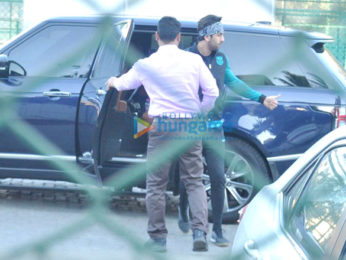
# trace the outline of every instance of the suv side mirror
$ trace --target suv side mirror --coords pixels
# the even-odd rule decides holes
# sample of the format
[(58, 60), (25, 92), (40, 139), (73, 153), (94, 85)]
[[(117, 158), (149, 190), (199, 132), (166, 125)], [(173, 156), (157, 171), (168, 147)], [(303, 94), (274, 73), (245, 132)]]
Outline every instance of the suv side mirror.
[(9, 76), (26, 76), (27, 73), (23, 66), (16, 62), (17, 61), (8, 60), (8, 56), (5, 54), (0, 54), (0, 78), (9, 78)]
[(9, 76), (9, 71), (10, 63), (8, 59), (7, 55), (3, 54), (0, 54), (0, 78), (8, 78)]

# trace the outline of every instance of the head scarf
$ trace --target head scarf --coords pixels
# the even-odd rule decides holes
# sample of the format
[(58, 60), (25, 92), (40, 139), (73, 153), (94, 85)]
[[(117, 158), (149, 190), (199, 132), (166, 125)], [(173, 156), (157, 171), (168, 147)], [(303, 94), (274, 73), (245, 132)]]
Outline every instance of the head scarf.
[(208, 36), (224, 32), (223, 26), (221, 22), (217, 22), (215, 23), (210, 25), (204, 28), (198, 32), (200, 37)]

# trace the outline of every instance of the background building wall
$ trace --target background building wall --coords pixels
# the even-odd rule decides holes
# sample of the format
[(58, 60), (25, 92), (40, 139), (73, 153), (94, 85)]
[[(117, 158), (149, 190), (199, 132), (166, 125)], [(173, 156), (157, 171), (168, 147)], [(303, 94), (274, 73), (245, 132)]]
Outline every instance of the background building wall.
[(1, 43), (9, 39), (20, 32), (22, 30), (23, 24), (23, 0), (0, 0), (0, 43)]
[[(205, 15), (213, 13), (223, 16), (224, 20), (230, 20), (244, 22), (253, 22), (257, 20), (265, 20), (274, 21), (275, 0), (179, 0), (170, 1), (165, 0), (92, 0), (24, 0), (24, 27), (26, 28), (43, 20), (53, 16), (86, 15), (91, 15), (108, 13), (112, 14), (151, 17), (160, 17), (166, 15), (171, 15), (181, 19), (198, 19)], [(37, 10), (43, 10), (39, 13)]]
[(346, 0), (276, 0), (276, 21), (284, 26), (308, 31), (321, 32), (329, 35), (334, 38), (334, 42), (326, 45), (327, 47), (338, 60), (343, 67), (346, 68)]

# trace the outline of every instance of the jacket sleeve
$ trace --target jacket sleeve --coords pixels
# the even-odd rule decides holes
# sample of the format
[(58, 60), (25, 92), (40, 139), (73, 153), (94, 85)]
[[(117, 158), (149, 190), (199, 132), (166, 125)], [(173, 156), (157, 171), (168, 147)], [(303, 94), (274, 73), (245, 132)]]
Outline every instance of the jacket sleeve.
[(226, 56), (227, 66), (226, 64), (225, 77), (225, 85), (230, 88), (238, 94), (249, 99), (263, 103), (262, 99), (265, 97), (264, 95), (250, 87), (244, 82), (234, 75), (230, 68), (228, 60)]

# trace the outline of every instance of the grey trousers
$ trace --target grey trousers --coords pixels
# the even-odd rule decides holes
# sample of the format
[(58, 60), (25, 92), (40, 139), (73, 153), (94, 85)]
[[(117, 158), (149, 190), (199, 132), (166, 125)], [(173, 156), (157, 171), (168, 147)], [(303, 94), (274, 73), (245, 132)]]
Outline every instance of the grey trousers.
[[(197, 140), (190, 143), (184, 150), (180, 152), (179, 157), (180, 177), (186, 188), (191, 214), (191, 230), (198, 229), (207, 233), (208, 229), (208, 214), (206, 193), (205, 188), (202, 182), (203, 165), (202, 160), (202, 144), (201, 140)], [(170, 167), (174, 158), (170, 158), (169, 160), (155, 168), (155, 170), (148, 172), (146, 180), (146, 187), (147, 191), (146, 198), (146, 206), (148, 217), (148, 233), (151, 238), (166, 238), (168, 232), (165, 223), (165, 213), (166, 209), (165, 198), (165, 192), (168, 184)], [(186, 129), (168, 128), (164, 129), (159, 126), (158, 118), (153, 120), (154, 129), (149, 132), (149, 137), (147, 153), (147, 158), (149, 163), (159, 163), (160, 159), (164, 159), (168, 151), (174, 148), (175, 145), (181, 145), (186, 144), (186, 137), (188, 133)], [(173, 124), (182, 121), (182, 119), (170, 119), (169, 122)]]

